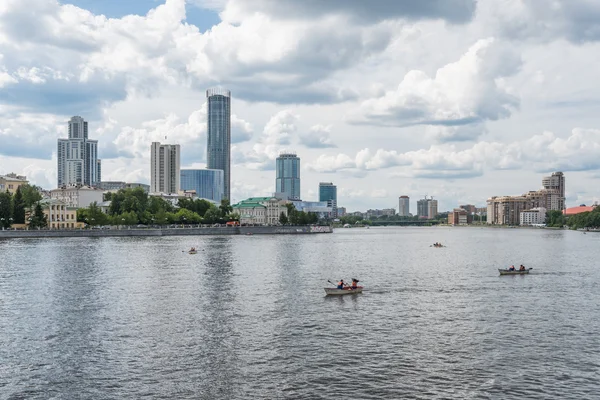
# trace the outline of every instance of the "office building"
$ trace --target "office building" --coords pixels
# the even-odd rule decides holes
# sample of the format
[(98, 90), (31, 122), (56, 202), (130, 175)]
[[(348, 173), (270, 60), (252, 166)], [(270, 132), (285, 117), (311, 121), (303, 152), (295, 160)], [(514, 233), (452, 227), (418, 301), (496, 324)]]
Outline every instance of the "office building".
[(153, 142), (151, 146), (151, 176), (150, 193), (154, 193), (177, 194), (180, 189), (180, 145), (161, 144), (160, 142)]
[(520, 213), (520, 225), (541, 225), (545, 223), (546, 219), (546, 209), (543, 207), (537, 207), (530, 210), (525, 210)]
[(410, 200), (408, 196), (403, 195), (399, 197), (399, 203), (398, 216), (404, 217), (408, 217), (410, 213), (409, 200)]
[(283, 200), (301, 200), (300, 179), (300, 158), (294, 153), (281, 153), (276, 160), (276, 193), (283, 193), (287, 198)]
[(97, 140), (90, 140), (88, 137), (88, 122), (79, 116), (73, 116), (68, 123), (68, 139), (58, 139), (57, 160), (57, 165), (58, 187), (78, 185), (96, 186), (101, 180), (101, 160), (99, 160), (97, 152), (98, 144)]
[(231, 187), (230, 164), (231, 130), (230, 120), (231, 110), (231, 96), (230, 91), (216, 88), (207, 90), (206, 94), (208, 106), (207, 111), (207, 169), (220, 170), (224, 171), (224, 198), (231, 200), (230, 191)]
[(332, 217), (337, 217), (337, 187), (331, 182), (320, 182), (319, 185), (319, 202), (327, 202), (328, 206), (332, 208)]
[(194, 191), (197, 197), (215, 201), (219, 204), (224, 197), (224, 170), (202, 169), (182, 169), (180, 173), (180, 185), (182, 191)]

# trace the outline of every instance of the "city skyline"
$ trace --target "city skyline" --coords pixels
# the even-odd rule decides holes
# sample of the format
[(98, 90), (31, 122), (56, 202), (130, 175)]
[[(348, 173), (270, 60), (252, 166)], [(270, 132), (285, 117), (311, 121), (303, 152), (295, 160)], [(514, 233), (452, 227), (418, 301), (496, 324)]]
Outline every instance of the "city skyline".
[[(148, 144), (159, 140), (182, 145), (181, 169), (207, 169), (207, 88), (224, 87), (235, 96), (230, 118), (231, 202), (276, 191), (272, 175), (278, 153), (293, 147), (302, 158), (302, 198), (318, 199), (318, 182), (335, 182), (338, 187), (338, 203), (350, 211), (398, 206), (399, 195), (420, 199), (425, 193), (435, 196), (440, 210), (452, 210), (458, 203), (485, 206), (486, 199), (496, 194), (519, 196), (531, 188), (531, 182), (559, 169), (570, 177), (565, 195), (567, 207), (599, 201), (600, 160), (600, 120), (595, 109), (600, 73), (583, 66), (596, 64), (600, 47), (597, 18), (579, 18), (600, 11), (594, 2), (556, 0), (551, 7), (515, 0), (497, 3), (472, 0), (450, 0), (426, 6), (384, 0), (386, 13), (362, 8), (358, 2), (333, 2), (316, 12), (302, 2), (276, 2), (295, 11), (291, 16), (265, 1), (254, 9), (244, 0), (203, 1), (170, 0), (92, 3), (86, 0), (35, 0), (31, 3), (10, 2), (0, 9), (0, 20), (13, 22), (15, 29), (0, 24), (0, 110), (0, 175), (13, 172), (27, 176), (32, 183), (52, 190), (59, 179), (57, 140), (68, 137), (67, 120), (77, 114), (89, 122), (89, 137), (98, 141), (102, 180), (151, 183)], [(31, 36), (25, 28), (28, 21), (36, 20), (40, 35)], [(36, 5), (45, 7), (43, 15), (36, 13)]]

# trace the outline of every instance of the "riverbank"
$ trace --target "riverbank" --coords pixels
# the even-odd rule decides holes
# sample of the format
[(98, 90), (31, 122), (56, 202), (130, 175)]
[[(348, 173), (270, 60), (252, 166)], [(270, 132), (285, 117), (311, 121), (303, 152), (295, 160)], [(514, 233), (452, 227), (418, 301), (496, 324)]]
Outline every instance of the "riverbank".
[(187, 236), (210, 235), (244, 235), (287, 234), (303, 234), (332, 233), (333, 229), (328, 226), (248, 226), (246, 227), (210, 227), (188, 228), (146, 228), (138, 229), (134, 228), (128, 229), (88, 229), (56, 230), (10, 230), (0, 231), (0, 239), (9, 238), (48, 238), (81, 237), (115, 237), (160, 236)]

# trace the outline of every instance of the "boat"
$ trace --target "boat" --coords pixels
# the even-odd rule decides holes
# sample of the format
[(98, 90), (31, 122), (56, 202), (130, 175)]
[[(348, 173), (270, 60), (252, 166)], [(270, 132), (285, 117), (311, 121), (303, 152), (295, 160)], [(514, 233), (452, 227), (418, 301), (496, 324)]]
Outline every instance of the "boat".
[(188, 254), (197, 254), (197, 250), (190, 250), (189, 249)]
[(363, 289), (363, 286), (358, 286), (354, 289), (350, 288), (350, 287), (342, 289), (334, 288), (324, 288), (326, 295), (342, 295), (353, 294), (362, 293)]
[(528, 268), (524, 270), (511, 270), (513, 271), (506, 269), (498, 269), (500, 275), (518, 275), (529, 274), (529, 273), (532, 268)]

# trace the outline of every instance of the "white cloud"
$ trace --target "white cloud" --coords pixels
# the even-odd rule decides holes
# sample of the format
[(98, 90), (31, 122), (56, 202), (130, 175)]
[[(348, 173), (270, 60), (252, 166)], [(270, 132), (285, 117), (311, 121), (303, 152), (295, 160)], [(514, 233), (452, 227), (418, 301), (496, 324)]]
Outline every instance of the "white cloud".
[(309, 148), (327, 148), (338, 147), (332, 143), (330, 136), (332, 127), (332, 125), (325, 126), (320, 124), (312, 126), (308, 132), (300, 133), (299, 136), (299, 143)]

